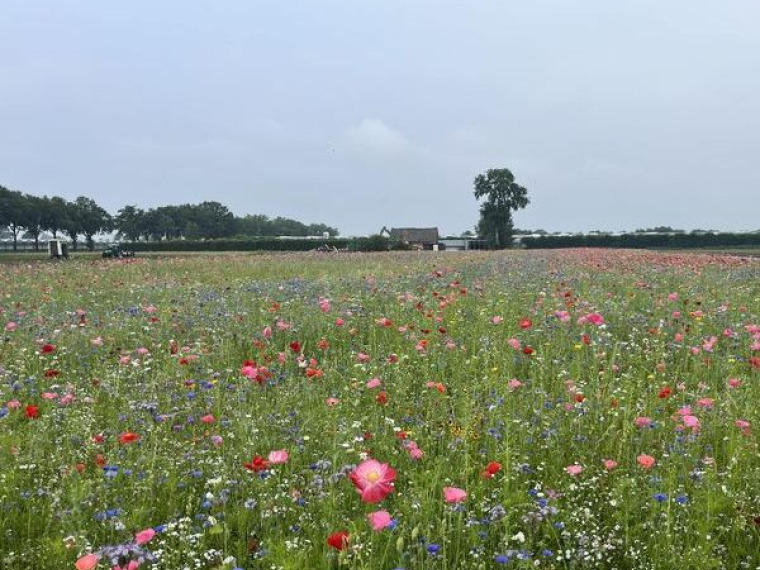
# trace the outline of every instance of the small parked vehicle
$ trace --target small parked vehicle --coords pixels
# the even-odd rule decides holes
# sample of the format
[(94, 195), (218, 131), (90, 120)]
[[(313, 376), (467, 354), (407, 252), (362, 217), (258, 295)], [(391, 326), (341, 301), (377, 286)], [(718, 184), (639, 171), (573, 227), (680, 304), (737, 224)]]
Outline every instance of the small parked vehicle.
[(108, 259), (123, 258), (130, 257), (134, 257), (134, 251), (128, 250), (121, 244), (113, 244), (102, 251), (102, 257)]

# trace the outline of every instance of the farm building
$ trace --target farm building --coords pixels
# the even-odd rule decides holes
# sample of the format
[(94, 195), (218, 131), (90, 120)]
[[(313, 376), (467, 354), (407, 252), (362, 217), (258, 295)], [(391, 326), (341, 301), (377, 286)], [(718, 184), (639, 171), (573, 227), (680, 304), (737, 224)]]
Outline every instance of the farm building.
[(438, 227), (430, 228), (392, 228), (389, 230), (384, 226), (380, 234), (393, 240), (401, 242), (408, 245), (413, 249), (426, 250), (431, 250), (438, 245), (439, 239)]

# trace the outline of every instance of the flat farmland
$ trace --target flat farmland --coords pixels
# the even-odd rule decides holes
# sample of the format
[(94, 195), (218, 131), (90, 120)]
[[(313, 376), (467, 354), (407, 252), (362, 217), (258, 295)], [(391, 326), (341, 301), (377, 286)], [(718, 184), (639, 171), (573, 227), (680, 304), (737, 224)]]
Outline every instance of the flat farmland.
[(727, 255), (610, 250), (558, 250), (502, 252), (357, 254), (238, 254), (5, 264), (0, 273), (0, 569), (360, 569), (373, 570), (530, 568), (727, 569), (760, 568), (760, 260)]

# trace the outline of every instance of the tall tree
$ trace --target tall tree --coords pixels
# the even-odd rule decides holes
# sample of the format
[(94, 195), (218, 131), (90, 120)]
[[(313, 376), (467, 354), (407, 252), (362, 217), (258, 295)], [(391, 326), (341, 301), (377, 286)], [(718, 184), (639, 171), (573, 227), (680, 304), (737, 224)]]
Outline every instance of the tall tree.
[(82, 232), (82, 223), (80, 210), (73, 202), (63, 201), (63, 209), (62, 224), (61, 231), (68, 236), (72, 243), (72, 248), (75, 252), (78, 248), (78, 237)]
[(478, 226), (480, 234), (487, 238), (492, 245), (500, 248), (510, 246), (513, 230), (512, 211), (524, 208), (529, 204), (527, 189), (516, 183), (513, 173), (507, 168), (500, 169), (490, 169), (476, 177), (474, 181), (474, 194), (477, 199), (485, 198), (480, 209), (480, 220)]
[(111, 215), (91, 198), (80, 196), (75, 200), (74, 205), (78, 213), (80, 233), (86, 237), (87, 246), (90, 251), (94, 250), (94, 235), (102, 232), (111, 231), (113, 227), (113, 221)]
[(69, 206), (66, 200), (58, 196), (54, 196), (48, 199), (46, 198), (43, 204), (43, 229), (52, 233), (54, 239), (58, 239), (58, 233), (63, 231), (66, 225), (66, 218)]
[(34, 239), (35, 247), (35, 251), (39, 251), (39, 239), (40, 235), (44, 229), (44, 224), (46, 209), (47, 197), (39, 197), (31, 195), (24, 195), (23, 198), (24, 201), (23, 224), (26, 229), (25, 237)]
[(118, 232), (119, 236), (133, 242), (138, 241), (145, 225), (145, 212), (133, 205), (127, 205), (120, 209), (114, 219), (114, 227)]
[(0, 186), (0, 227), (6, 227), (10, 230), (13, 240), (13, 250), (17, 252), (18, 244), (18, 238), (26, 220), (27, 205), (23, 195), (19, 192), (10, 190), (4, 187)]

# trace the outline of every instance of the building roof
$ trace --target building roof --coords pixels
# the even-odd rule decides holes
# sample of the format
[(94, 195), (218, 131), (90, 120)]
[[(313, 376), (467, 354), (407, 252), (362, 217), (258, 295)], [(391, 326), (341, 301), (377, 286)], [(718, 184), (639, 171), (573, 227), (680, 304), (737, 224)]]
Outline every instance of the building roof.
[(391, 228), (390, 233), (390, 238), (396, 240), (412, 243), (434, 244), (438, 242), (439, 235), (437, 226), (432, 228)]

